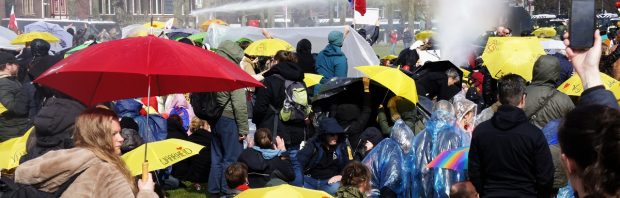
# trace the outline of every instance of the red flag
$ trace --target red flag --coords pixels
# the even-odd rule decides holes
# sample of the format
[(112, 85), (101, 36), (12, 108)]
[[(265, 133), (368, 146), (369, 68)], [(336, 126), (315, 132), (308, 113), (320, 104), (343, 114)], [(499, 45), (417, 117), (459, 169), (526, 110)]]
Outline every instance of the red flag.
[(354, 6), (356, 11), (357, 11), (363, 16), (365, 15), (366, 11), (366, 0), (351, 0), (354, 2), (355, 6)]
[(8, 26), (8, 28), (12, 30), (17, 31), (18, 29), (16, 18), (14, 11), (14, 7), (13, 5), (11, 10), (10, 17), (10, 18)]

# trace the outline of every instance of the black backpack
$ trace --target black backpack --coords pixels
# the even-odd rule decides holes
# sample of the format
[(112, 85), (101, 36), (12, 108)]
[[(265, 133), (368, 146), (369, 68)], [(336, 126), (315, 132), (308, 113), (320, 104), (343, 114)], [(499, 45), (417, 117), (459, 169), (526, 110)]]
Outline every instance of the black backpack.
[(220, 106), (217, 100), (217, 92), (199, 92), (190, 94), (190, 103), (192, 106), (195, 115), (199, 118), (207, 121), (210, 125), (214, 126), (217, 122), (221, 116), (225, 108), (231, 100), (230, 96), (228, 100), (224, 105)]
[(31, 185), (15, 183), (13, 178), (4, 177), (0, 177), (0, 198), (30, 198), (34, 197), (39, 198), (56, 198), (61, 196), (75, 180), (78, 177), (83, 173), (86, 169), (85, 170), (76, 174), (71, 177), (61, 185), (59, 187), (54, 193), (42, 191)]

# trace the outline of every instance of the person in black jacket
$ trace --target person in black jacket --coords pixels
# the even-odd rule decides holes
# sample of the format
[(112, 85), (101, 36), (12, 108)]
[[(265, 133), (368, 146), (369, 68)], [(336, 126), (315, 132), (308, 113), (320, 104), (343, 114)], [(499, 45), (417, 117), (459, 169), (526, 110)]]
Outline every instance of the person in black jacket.
[[(370, 79), (365, 77), (364, 76), (363, 81), (364, 90), (363, 103), (361, 110), (356, 104), (341, 104), (332, 106), (332, 112), (341, 127), (345, 130), (347, 142), (346, 143), (352, 150), (357, 151), (357, 150), (364, 151), (367, 138), (363, 140), (359, 137), (365, 133), (370, 135), (381, 131), (378, 129), (373, 127), (367, 129), (366, 127), (372, 111), (371, 104), (372, 100), (369, 88), (370, 84)], [(362, 160), (364, 155), (360, 153), (360, 155), (355, 155), (361, 158), (355, 158), (358, 160)]]
[(480, 193), (480, 197), (550, 197), (553, 181), (554, 168), (549, 148), (544, 135), (540, 129), (529, 123), (524, 111), (526, 92), (525, 94), (526, 81), (518, 75), (510, 74), (499, 79), (499, 99), (502, 105), (491, 119), (482, 123), (474, 130), (469, 153), (469, 176), (476, 189)]
[(75, 120), (82, 111), (86, 109), (86, 106), (74, 100), (66, 98), (50, 98), (45, 103), (45, 104), (39, 112), (34, 118), (34, 128), (28, 140), (27, 147), (27, 154), (21, 158), (21, 162), (24, 162), (42, 155), (50, 151), (56, 150), (74, 148), (73, 136)]
[(271, 133), (267, 128), (260, 128), (255, 133), (254, 138), (255, 146), (245, 149), (241, 154), (237, 162), (245, 163), (248, 167), (248, 174), (249, 186), (252, 188), (259, 188), (269, 186), (273, 186), (293, 181), (295, 177), (295, 173), (292, 166), (291, 162), (285, 147), (284, 142), (279, 136), (275, 138), (276, 142), (273, 144)]
[(274, 57), (275, 65), (269, 71), (264, 74), (265, 78), (263, 83), (266, 87), (257, 87), (255, 91), (256, 99), (253, 110), (253, 115), (252, 120), (257, 126), (257, 128), (266, 128), (283, 138), (290, 155), (293, 166), (296, 171), (296, 179), (291, 184), (301, 186), (301, 172), (301, 168), (297, 161), (297, 152), (299, 151), (301, 142), (312, 136), (306, 128), (305, 121), (292, 121), (282, 122), (279, 118), (279, 113), (285, 99), (285, 80), (303, 82), (304, 74), (302, 70), (296, 63), (297, 59), (294, 53), (286, 51), (278, 51)]
[(316, 68), (315, 70), (316, 65), (315, 60), (315, 55), (312, 54), (312, 46), (311, 42), (307, 39), (301, 39), (297, 44), (296, 53), (298, 61), (298, 65), (302, 68), (304, 73), (316, 73)]
[(304, 188), (318, 190), (322, 190), (330, 194), (334, 195), (339, 187), (342, 176), (340, 175), (345, 166), (348, 164), (352, 157), (348, 152), (344, 138), (345, 131), (334, 118), (325, 118), (320, 121), (319, 128), (320, 135), (311, 139), (299, 153), (298, 159), (303, 168), (304, 174), (303, 178)]

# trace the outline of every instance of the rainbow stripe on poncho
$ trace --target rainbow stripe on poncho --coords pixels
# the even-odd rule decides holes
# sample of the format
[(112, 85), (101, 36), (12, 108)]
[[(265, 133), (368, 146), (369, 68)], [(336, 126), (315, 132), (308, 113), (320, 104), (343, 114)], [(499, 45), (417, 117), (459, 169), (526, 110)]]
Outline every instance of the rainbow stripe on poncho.
[(463, 147), (451, 150), (442, 152), (431, 161), (427, 166), (427, 168), (443, 168), (455, 170), (462, 170), (467, 169), (468, 159), (469, 147)]

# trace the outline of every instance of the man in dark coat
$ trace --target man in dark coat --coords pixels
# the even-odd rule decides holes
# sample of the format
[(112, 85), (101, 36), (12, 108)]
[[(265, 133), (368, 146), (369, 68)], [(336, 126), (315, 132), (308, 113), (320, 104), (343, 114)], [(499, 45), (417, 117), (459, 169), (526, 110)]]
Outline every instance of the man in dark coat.
[(426, 97), (432, 100), (436, 98), (437, 101), (444, 100), (449, 100), (457, 93), (462, 89), (455, 85), (459, 82), (461, 78), (455, 69), (450, 69), (444, 72), (430, 71), (424, 74), (420, 75), (419, 79), (416, 79), (416, 87), (418, 94)]
[(470, 148), (468, 165), (470, 179), (482, 197), (550, 197), (553, 181), (553, 163), (547, 142), (541, 130), (529, 123), (527, 117), (522, 109), (525, 105), (525, 80), (517, 75), (512, 74), (502, 77), (499, 81), (499, 99), (502, 104), (491, 119), (482, 123), (474, 130)]
[(526, 105), (524, 110), (530, 122), (541, 129), (550, 121), (556, 119), (563, 118), (565, 114), (574, 109), (574, 105), (571, 99), (565, 94), (556, 89), (556, 85), (560, 78), (560, 74), (562, 71), (559, 60), (556, 57), (548, 55), (544, 55), (539, 58), (534, 65), (532, 83), (527, 87), (526, 92), (528, 96), (526, 99)]
[(19, 68), (15, 58), (13, 55), (6, 53), (0, 52), (0, 142), (7, 140), (11, 138), (20, 136), (24, 134), (31, 124), (30, 120), (28, 117), (28, 104), (30, 100), (24, 91), (20, 82), (16, 78)]
[(335, 194), (340, 185), (341, 173), (350, 160), (347, 153), (346, 145), (343, 140), (344, 130), (334, 118), (325, 118), (320, 121), (319, 127), (320, 135), (310, 140), (309, 142), (299, 153), (298, 159), (303, 168), (304, 173), (303, 180), (305, 188), (317, 190), (322, 190), (333, 195)]

